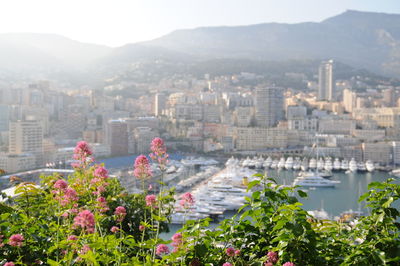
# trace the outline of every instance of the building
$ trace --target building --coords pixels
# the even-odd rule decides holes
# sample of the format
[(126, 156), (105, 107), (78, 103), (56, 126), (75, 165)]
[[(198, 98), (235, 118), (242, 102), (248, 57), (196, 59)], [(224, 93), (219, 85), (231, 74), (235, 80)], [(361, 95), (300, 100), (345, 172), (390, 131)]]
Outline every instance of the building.
[(144, 154), (148, 154), (150, 151), (150, 145), (153, 139), (158, 136), (158, 132), (155, 131), (148, 127), (136, 127), (134, 131), (135, 148), (135, 152), (137, 153)]
[(391, 158), (392, 152), (392, 147), (391, 143), (383, 142), (379, 142), (375, 143), (364, 143), (362, 144), (363, 154), (364, 161), (370, 160), (376, 163), (384, 164), (386, 165), (391, 164), (392, 160)]
[(343, 106), (346, 112), (350, 112), (350, 114), (357, 105), (357, 94), (349, 89), (344, 89), (343, 92), (343, 102), (342, 100)]
[(40, 122), (35, 120), (30, 121), (22, 121), (10, 122), (9, 143), (9, 153), (16, 154), (20, 154), (29, 153), (38, 154), (43, 152), (43, 130), (42, 126)]
[(154, 109), (154, 115), (157, 116), (157, 117), (162, 115), (163, 113), (163, 111), (166, 107), (166, 103), (167, 99), (164, 93), (157, 93), (155, 94)]
[(123, 120), (109, 120), (107, 124), (107, 128), (106, 132), (107, 138), (107, 144), (109, 145), (110, 149), (110, 155), (113, 156), (123, 156), (128, 154), (128, 132), (127, 123)]
[(261, 150), (269, 148), (286, 148), (288, 144), (288, 132), (286, 129), (274, 128), (247, 127), (246, 128), (241, 127), (236, 129), (234, 136), (237, 150), (244, 150), (248, 151), (255, 150)]
[(279, 121), (283, 119), (283, 109), (284, 111), (283, 104), (284, 103), (283, 96), (283, 89), (276, 87), (257, 87), (255, 94), (255, 118), (257, 126), (262, 127), (272, 127), (276, 125)]
[(328, 60), (330, 61), (323, 61), (320, 66), (319, 69), (319, 81), (318, 96), (318, 100), (324, 100), (331, 101), (334, 99), (333, 82), (333, 60)]
[(0, 132), (8, 131), (9, 129), (9, 106), (7, 105), (0, 105)]
[(8, 154), (2, 153), (4, 154), (0, 154), (0, 169), (4, 170), (7, 173), (13, 173), (21, 171), (34, 169), (36, 166), (36, 159), (35, 155), (27, 153), (23, 154)]

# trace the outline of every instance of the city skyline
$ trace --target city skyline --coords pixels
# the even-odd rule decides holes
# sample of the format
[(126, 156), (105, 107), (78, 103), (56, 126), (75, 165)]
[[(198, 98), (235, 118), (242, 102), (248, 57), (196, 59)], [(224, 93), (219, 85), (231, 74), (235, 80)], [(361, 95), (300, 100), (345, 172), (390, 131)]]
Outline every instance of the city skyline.
[(198, 2), (193, 0), (183, 2), (175, 0), (167, 3), (160, 1), (139, 2), (135, 1), (119, 1), (118, 5), (110, 1), (87, 1), (83, 2), (71, 1), (53, 1), (43, 0), (34, 2), (20, 0), (1, 4), (0, 19), (0, 33), (22, 32), (59, 34), (82, 42), (93, 43), (115, 47), (130, 43), (145, 41), (160, 37), (178, 29), (188, 29), (200, 27), (248, 25), (273, 22), (284, 23), (318, 22), (349, 10), (356, 10), (373, 12), (400, 13), (400, 6), (397, 1), (389, 0), (383, 4), (376, 1), (337, 1), (333, 3), (311, 0), (294, 3), (290, 1), (282, 1), (278, 3), (270, 1), (254, 1), (250, 7), (245, 1), (213, 1)]

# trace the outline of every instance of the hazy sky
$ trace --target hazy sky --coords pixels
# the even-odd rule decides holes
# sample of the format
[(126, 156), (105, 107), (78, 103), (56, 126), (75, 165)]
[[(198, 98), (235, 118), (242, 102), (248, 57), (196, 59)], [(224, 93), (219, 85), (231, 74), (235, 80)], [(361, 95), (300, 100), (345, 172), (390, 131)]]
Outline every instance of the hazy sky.
[(400, 13), (400, 0), (0, 0), (0, 33), (9, 32), (22, 32), (55, 33), (80, 41), (117, 46), (130, 42), (149, 40), (166, 34), (176, 29), (191, 28), (202, 26), (237, 25), (243, 25), (267, 22), (283, 22), (292, 23), (308, 21), (320, 21), (350, 9), (391, 13)]

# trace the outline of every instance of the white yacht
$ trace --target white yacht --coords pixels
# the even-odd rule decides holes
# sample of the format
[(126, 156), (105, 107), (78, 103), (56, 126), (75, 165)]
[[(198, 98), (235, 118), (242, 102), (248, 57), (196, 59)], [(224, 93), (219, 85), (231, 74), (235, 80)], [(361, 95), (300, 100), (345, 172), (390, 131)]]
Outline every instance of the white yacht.
[(330, 158), (328, 158), (325, 160), (324, 169), (329, 172), (332, 171), (333, 167), (333, 166), (332, 162)]
[(272, 162), (272, 158), (270, 156), (264, 161), (263, 166), (266, 170), (267, 169), (271, 166)]
[(271, 169), (276, 169), (278, 165), (279, 161), (278, 163), (278, 160), (274, 159), (276, 160), (273, 160), (270, 166)]
[(191, 220), (197, 220), (202, 219), (208, 217), (208, 215), (207, 214), (193, 213), (185, 213), (177, 212), (171, 214), (171, 223), (174, 224), (184, 224), (186, 221)]
[(357, 163), (354, 158), (352, 158), (349, 163), (349, 170), (352, 172), (356, 172), (358, 170)]
[(287, 170), (291, 170), (293, 167), (293, 162), (294, 164), (293, 157), (288, 157), (285, 163), (285, 169)]
[(339, 181), (335, 181), (326, 179), (322, 177), (317, 173), (311, 172), (306, 172), (308, 173), (303, 173), (297, 177), (296, 178), (293, 183), (293, 185), (297, 185), (307, 187), (335, 187), (336, 184), (340, 183)]
[(296, 157), (296, 158), (293, 164), (293, 170), (297, 171), (300, 170), (301, 166), (301, 162), (299, 157)]
[(340, 171), (341, 169), (341, 163), (339, 159), (337, 158), (336, 157), (333, 163), (333, 170), (336, 171)]
[(367, 170), (367, 171), (372, 172), (375, 170), (375, 167), (372, 161), (368, 160), (367, 160), (365, 164), (365, 166)]
[(244, 167), (248, 167), (250, 162), (250, 158), (248, 157), (243, 161), (242, 166)]
[(349, 164), (348, 160), (344, 159), (343, 159), (341, 163), (341, 168), (342, 170), (347, 171), (349, 168)]
[(307, 158), (303, 158), (301, 165), (301, 170), (303, 171), (307, 171), (308, 169), (308, 167), (309, 163)]
[(366, 172), (367, 170), (364, 162), (361, 162), (357, 163), (357, 165), (358, 171), (362, 172)]
[(312, 169), (316, 169), (317, 165), (317, 162), (315, 158), (311, 158), (309, 162), (309, 168)]
[(256, 169), (260, 169), (263, 168), (264, 159), (260, 156), (259, 158), (255, 159), (255, 167)]
[(283, 156), (278, 163), (277, 167), (280, 169), (284, 168), (285, 164), (285, 159)]
[(257, 158), (255, 157), (252, 158), (254, 159), (250, 159), (248, 164), (248, 168), (253, 169), (255, 168)]
[(319, 160), (317, 162), (317, 169), (320, 170), (324, 169), (324, 164), (325, 166), (324, 159), (323, 158), (319, 158)]

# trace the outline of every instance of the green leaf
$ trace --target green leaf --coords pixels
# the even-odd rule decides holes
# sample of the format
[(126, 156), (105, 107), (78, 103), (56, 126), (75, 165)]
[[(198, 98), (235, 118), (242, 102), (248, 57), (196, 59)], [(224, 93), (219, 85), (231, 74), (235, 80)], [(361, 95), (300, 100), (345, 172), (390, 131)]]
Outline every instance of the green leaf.
[(384, 203), (381, 205), (385, 208), (388, 208), (394, 200), (394, 198), (393, 197), (389, 197), (389, 199)]
[(307, 193), (301, 190), (299, 190), (297, 191), (300, 197), (305, 198), (307, 197)]
[(47, 263), (51, 266), (57, 266), (60, 264), (55, 261), (50, 259), (49, 259), (47, 259)]
[(195, 249), (196, 254), (200, 257), (204, 257), (207, 253), (208, 250), (206, 246), (207, 245), (201, 244), (200, 245), (196, 245), (194, 249)]

